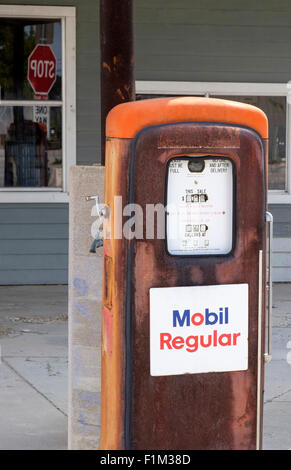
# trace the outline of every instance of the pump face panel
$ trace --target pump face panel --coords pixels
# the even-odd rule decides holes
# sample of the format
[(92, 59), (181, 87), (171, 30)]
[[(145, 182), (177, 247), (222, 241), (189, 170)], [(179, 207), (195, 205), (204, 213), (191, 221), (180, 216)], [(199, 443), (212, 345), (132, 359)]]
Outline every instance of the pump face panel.
[[(127, 269), (126, 316), (126, 336), (128, 340), (126, 354), (127, 382), (125, 388), (126, 416), (126, 447), (131, 448), (163, 449), (166, 442), (169, 449), (224, 449), (239, 448), (256, 449), (257, 413), (258, 348), (262, 348), (258, 341), (259, 278), (259, 250), (263, 250), (265, 229), (265, 177), (263, 144), (258, 134), (249, 129), (234, 126), (192, 123), (161, 126), (145, 129), (136, 137), (131, 155), (129, 186), (131, 190), (129, 202), (139, 204), (146, 214), (146, 205), (181, 201), (181, 205), (195, 219), (190, 225), (200, 225), (207, 225), (212, 231), (212, 223), (217, 225), (220, 234), (216, 244), (214, 235), (209, 236), (209, 246), (183, 246), (187, 233), (183, 219), (179, 240), (170, 244), (168, 235), (171, 231), (172, 216), (166, 215), (167, 239), (134, 239), (130, 241)], [(150, 367), (150, 289), (158, 288), (201, 286), (238, 285), (248, 285), (248, 299), (244, 313), (244, 323), (247, 327), (248, 363), (242, 361), (228, 372), (187, 373), (180, 375), (167, 375), (166, 369), (152, 377)], [(205, 161), (204, 169), (196, 179), (189, 175), (189, 162), (195, 158)], [(186, 192), (196, 186), (201, 190), (200, 194), (207, 195), (209, 202), (192, 202), (192, 192)], [(217, 298), (216, 310), (227, 307), (227, 297), (223, 296)], [(174, 352), (173, 360), (177, 360), (175, 348), (170, 351), (165, 347), (168, 362), (170, 353)], [(202, 214), (202, 206), (206, 205), (212, 214)], [(210, 172), (211, 168), (225, 168), (223, 172)], [(176, 168), (180, 162), (181, 173), (168, 171)], [(216, 370), (225, 370), (222, 364), (216, 364)], [(176, 303), (182, 306), (183, 299), (179, 296)], [(182, 201), (191, 194), (191, 202)], [(231, 316), (241, 314), (232, 309)], [(196, 360), (194, 351), (191, 360)]]
[(167, 250), (172, 255), (221, 255), (230, 253), (233, 245), (233, 192), (234, 188), (233, 175), (233, 164), (230, 159), (219, 157), (200, 156), (194, 156), (173, 158), (168, 162), (167, 187), (167, 222), (166, 226), (167, 234)]

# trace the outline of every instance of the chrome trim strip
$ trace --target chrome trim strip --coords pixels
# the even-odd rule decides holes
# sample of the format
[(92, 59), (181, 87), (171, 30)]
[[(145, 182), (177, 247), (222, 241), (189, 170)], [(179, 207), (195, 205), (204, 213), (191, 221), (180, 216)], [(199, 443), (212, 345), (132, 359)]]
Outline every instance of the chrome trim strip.
[(268, 320), (268, 325), (267, 348), (267, 352), (265, 352), (264, 357), (265, 362), (267, 363), (271, 361), (272, 353), (272, 261), (273, 227), (273, 217), (270, 212), (266, 212), (266, 221), (269, 225), (268, 248), (268, 254), (267, 277), (267, 298)]
[(256, 449), (258, 450), (260, 449), (261, 415), (261, 378), (262, 356), (262, 352), (261, 354), (262, 348), (262, 299), (263, 291), (262, 293), (263, 271), (263, 251), (259, 249), (259, 262), (258, 285), (258, 352), (257, 375), (257, 415), (256, 438)]

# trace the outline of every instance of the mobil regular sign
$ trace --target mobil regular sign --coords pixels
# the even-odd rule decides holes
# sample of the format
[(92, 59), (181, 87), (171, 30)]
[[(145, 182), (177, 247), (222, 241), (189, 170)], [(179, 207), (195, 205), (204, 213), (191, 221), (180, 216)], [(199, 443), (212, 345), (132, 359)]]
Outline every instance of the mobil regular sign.
[(228, 285), (157, 288), (150, 288), (150, 363), (152, 376), (173, 375), (179, 375), (189, 373), (200, 373), (244, 370), (248, 369), (248, 284), (232, 284)]
[(48, 94), (54, 84), (56, 80), (56, 58), (51, 47), (49, 45), (39, 44), (34, 48), (28, 59), (28, 80), (33, 89), (36, 98), (41, 99), (48, 99)]

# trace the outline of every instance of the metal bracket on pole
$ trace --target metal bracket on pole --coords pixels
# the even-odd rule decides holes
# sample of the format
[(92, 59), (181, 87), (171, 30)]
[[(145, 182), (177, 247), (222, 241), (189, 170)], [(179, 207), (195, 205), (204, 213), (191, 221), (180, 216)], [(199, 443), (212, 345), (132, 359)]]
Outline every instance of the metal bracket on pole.
[[(103, 246), (103, 238), (101, 234), (103, 232), (98, 231), (96, 234), (93, 242), (90, 249), (90, 253), (96, 253), (96, 249), (102, 246)], [(96, 214), (98, 218), (105, 216), (105, 212), (104, 209), (101, 209), (99, 203), (99, 197), (98, 195), (94, 195), (92, 196), (86, 196), (86, 201), (88, 201), (95, 200), (96, 210)]]

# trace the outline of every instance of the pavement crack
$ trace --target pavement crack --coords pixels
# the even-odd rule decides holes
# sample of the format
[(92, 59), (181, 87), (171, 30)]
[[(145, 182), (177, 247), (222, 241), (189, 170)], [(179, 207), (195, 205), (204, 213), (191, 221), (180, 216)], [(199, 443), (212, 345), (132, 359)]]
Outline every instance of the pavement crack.
[(291, 389), (289, 389), (285, 391), (280, 394), (279, 394), (275, 396), (270, 399), (269, 399), (264, 402), (265, 404), (270, 403), (271, 403), (275, 400), (282, 397), (287, 394), (291, 392)]
[(29, 386), (45, 399), (48, 402), (56, 409), (66, 417), (68, 417), (68, 415), (61, 409), (51, 400), (43, 393), (39, 390), (30, 382), (24, 377), (8, 362), (2, 357), (1, 359), (2, 363), (3, 363), (12, 371), (22, 380)]

